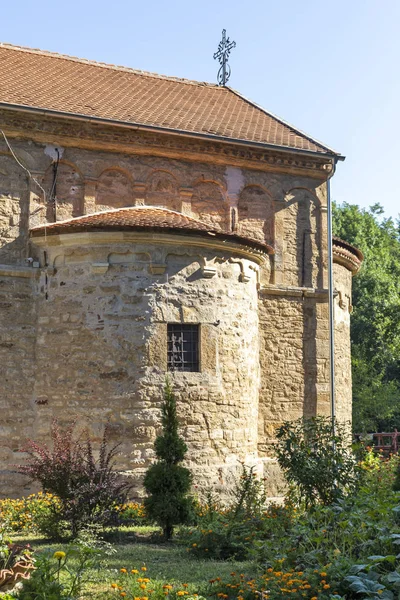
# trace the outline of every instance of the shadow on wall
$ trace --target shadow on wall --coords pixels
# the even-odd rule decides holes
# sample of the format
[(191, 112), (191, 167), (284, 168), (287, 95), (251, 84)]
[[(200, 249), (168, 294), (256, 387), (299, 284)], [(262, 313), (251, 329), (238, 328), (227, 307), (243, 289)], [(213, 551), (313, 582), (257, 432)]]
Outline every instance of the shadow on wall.
[[(286, 194), (285, 217), (285, 254), (284, 258), (285, 270), (291, 278), (288, 284), (301, 287), (322, 289), (323, 284), (322, 243), (322, 228), (320, 202), (316, 196), (309, 190), (305, 188), (293, 188)], [(296, 224), (292, 231), (292, 223)]]

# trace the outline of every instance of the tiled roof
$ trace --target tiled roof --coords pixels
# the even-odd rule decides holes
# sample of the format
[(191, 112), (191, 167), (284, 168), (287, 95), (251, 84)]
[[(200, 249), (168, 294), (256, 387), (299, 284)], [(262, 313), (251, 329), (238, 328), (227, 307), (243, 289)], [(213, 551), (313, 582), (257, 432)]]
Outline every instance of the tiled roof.
[(337, 153), (277, 118), (228, 87), (163, 76), (48, 52), (4, 44), (0, 44), (0, 104), (21, 106), (120, 122), (210, 136), (332, 155)]
[(354, 273), (355, 273), (360, 269), (362, 261), (364, 260), (364, 256), (360, 250), (347, 242), (333, 235), (333, 252), (335, 261), (343, 263), (347, 267)]
[(35, 237), (82, 232), (111, 230), (124, 231), (132, 231), (149, 230), (167, 233), (182, 233), (188, 232), (206, 236), (210, 236), (229, 240), (261, 249), (265, 252), (272, 253), (272, 248), (266, 244), (228, 232), (222, 232), (209, 226), (203, 222), (173, 210), (157, 207), (141, 206), (109, 210), (34, 227), (30, 231), (31, 237)]

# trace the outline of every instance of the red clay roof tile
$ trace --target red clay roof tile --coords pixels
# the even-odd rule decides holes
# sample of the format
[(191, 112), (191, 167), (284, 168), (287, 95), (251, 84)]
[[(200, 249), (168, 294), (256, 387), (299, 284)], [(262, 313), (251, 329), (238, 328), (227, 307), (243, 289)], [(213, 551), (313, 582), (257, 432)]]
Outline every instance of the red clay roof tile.
[(236, 235), (231, 232), (224, 232), (213, 228), (203, 222), (191, 217), (169, 209), (158, 207), (141, 206), (109, 210), (34, 227), (30, 231), (31, 237), (39, 237), (45, 235), (53, 235), (94, 231), (115, 230), (119, 231), (140, 230), (149, 230), (182, 233), (186, 232), (232, 240), (238, 243), (258, 248), (268, 253), (274, 252), (270, 246), (248, 238)]
[(277, 118), (228, 87), (163, 76), (38, 50), (4, 44), (0, 44), (0, 104), (34, 108), (146, 126), (178, 130), (190, 133), (211, 136), (333, 155), (338, 154)]

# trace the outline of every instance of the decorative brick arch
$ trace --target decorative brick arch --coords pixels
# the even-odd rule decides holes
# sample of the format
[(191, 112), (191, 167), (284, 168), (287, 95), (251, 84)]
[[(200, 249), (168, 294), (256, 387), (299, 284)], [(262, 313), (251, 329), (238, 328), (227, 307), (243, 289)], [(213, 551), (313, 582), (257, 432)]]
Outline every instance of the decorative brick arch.
[(151, 173), (147, 181), (146, 205), (156, 206), (160, 206), (174, 210), (181, 211), (181, 202), (179, 194), (179, 188), (177, 180), (170, 172), (163, 170), (156, 170)]
[[(84, 180), (82, 175), (76, 165), (65, 160), (61, 160), (58, 165), (54, 190), (54, 194), (56, 205), (56, 217), (58, 221), (82, 215), (84, 203)], [(50, 194), (53, 187), (55, 173), (53, 163), (46, 170), (43, 181), (43, 186), (46, 191), (48, 200), (50, 198)], [(49, 205), (47, 213), (48, 220), (53, 220), (53, 211)]]
[(129, 173), (120, 168), (112, 167), (104, 170), (98, 178), (96, 188), (96, 210), (101, 210), (107, 208), (121, 208), (134, 205), (133, 190), (133, 183)]
[(273, 245), (274, 241), (274, 202), (270, 193), (262, 187), (257, 185), (249, 185), (244, 188), (240, 194), (238, 202), (238, 225), (237, 230), (239, 234), (248, 237)]
[(230, 230), (230, 215), (229, 206), (227, 202), (225, 189), (219, 183), (211, 181), (199, 181), (193, 187), (193, 193), (191, 201), (191, 209), (194, 216), (213, 227), (225, 231)]

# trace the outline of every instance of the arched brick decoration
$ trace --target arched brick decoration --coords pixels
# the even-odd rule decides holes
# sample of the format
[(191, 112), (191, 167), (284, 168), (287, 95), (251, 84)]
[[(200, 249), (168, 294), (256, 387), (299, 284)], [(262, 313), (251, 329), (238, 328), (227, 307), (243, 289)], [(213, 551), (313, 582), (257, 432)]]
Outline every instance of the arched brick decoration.
[[(55, 188), (56, 208), (56, 217), (57, 221), (79, 216), (83, 214), (84, 197), (84, 184), (82, 176), (76, 167), (68, 162), (60, 161), (58, 168)], [(53, 165), (50, 165), (45, 174), (43, 186), (47, 193), (47, 199), (53, 187), (54, 175)], [(49, 206), (47, 213), (48, 220), (53, 220), (53, 212)]]
[(213, 182), (200, 182), (194, 186), (194, 188), (191, 205), (193, 215), (213, 227), (223, 230), (230, 230), (229, 221), (229, 207), (225, 199), (222, 188), (217, 184)]
[(157, 170), (151, 174), (148, 180), (148, 185), (146, 197), (146, 205), (159, 206), (180, 211), (181, 207), (181, 203), (179, 195), (178, 183), (174, 176), (165, 171)]
[(274, 241), (274, 204), (271, 195), (262, 188), (254, 185), (244, 187), (240, 195), (238, 205), (238, 233), (243, 236), (252, 238), (262, 242), (266, 242), (273, 245)]
[(134, 205), (132, 190), (132, 184), (130, 178), (120, 170), (111, 168), (103, 171), (98, 180), (96, 188), (96, 209), (111, 208), (120, 208)]

